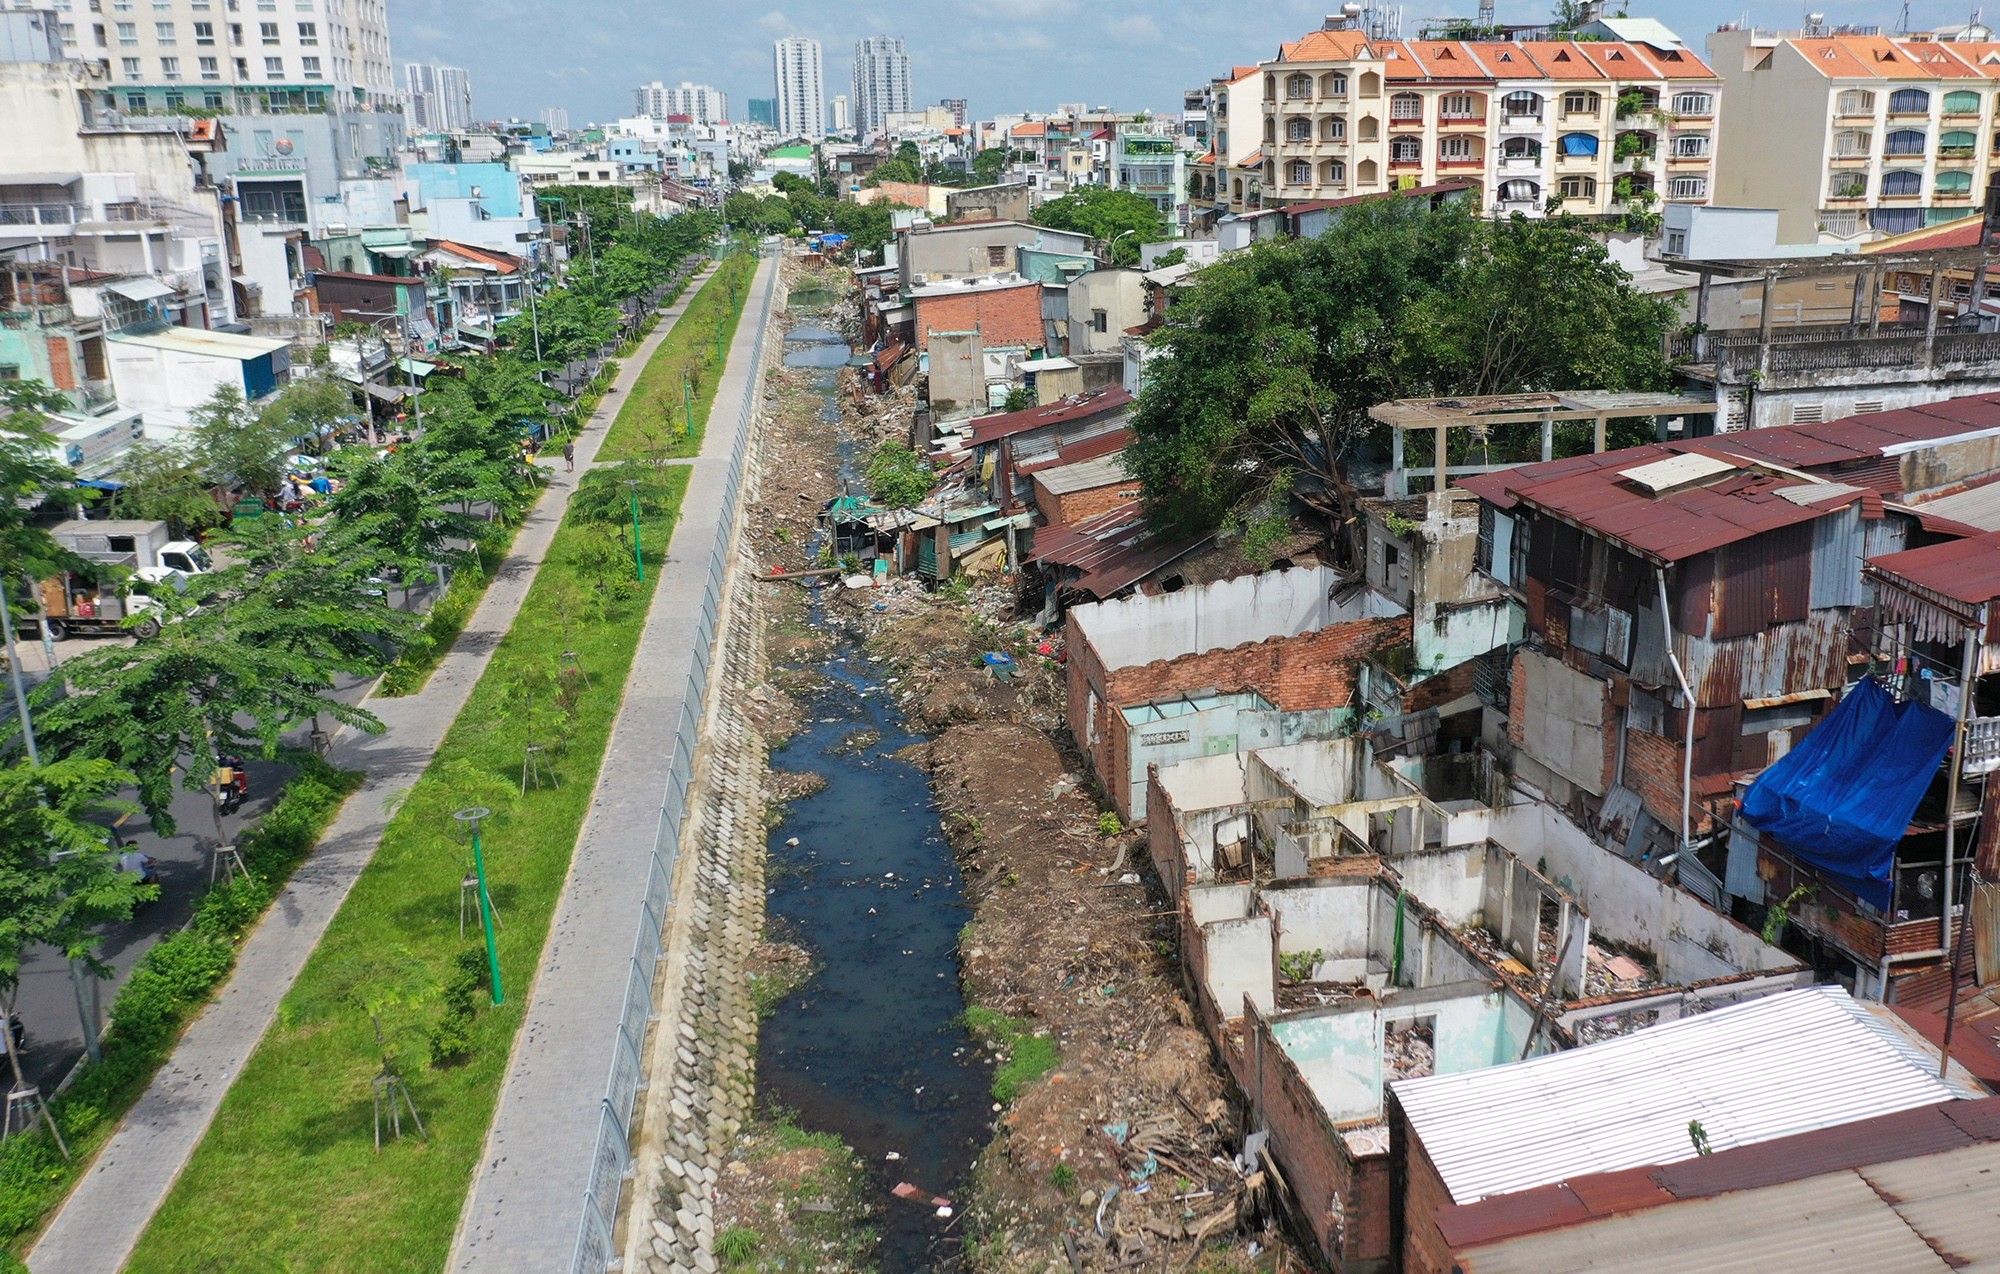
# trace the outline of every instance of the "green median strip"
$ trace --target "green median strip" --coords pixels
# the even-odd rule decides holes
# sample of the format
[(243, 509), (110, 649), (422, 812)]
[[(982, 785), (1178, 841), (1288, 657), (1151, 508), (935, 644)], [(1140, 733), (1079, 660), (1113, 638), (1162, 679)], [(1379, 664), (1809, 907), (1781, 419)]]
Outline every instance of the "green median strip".
[[(290, 992), (127, 1267), (133, 1271), (277, 1270), (364, 1271), (441, 1269), (496, 1105), (507, 1057), (592, 791), (690, 471), (632, 465), (587, 473), (521, 610), (423, 776), (397, 810), (375, 854)], [(481, 830), (507, 999), (494, 1007), (486, 990), (478, 911), (460, 912), (470, 845), (453, 812), (474, 804), (492, 809)], [(419, 1138), (406, 1110), (401, 1142), (385, 1124), (378, 1154), (372, 1103), (375, 1078), (387, 1071), (403, 1079), (428, 1136)], [(640, 496), (646, 582), (634, 581), (629, 500)], [(530, 743), (541, 743), (523, 796), (520, 790)]]
[[(706, 420), (720, 382), (724, 357), (746, 303), (759, 260), (753, 253), (729, 254), (695, 295), (622, 404), (597, 456), (600, 462), (691, 457), (699, 454)], [(687, 428), (687, 404), (693, 403), (693, 431)]]

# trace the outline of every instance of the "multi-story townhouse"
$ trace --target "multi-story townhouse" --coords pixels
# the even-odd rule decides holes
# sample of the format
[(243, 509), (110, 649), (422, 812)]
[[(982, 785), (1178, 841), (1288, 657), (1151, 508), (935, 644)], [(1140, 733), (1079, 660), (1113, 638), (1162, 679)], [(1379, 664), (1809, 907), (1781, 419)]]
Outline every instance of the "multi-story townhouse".
[[(1245, 161), (1252, 162), (1264, 205), (1289, 205), (1471, 178), (1494, 208), (1537, 215), (1559, 198), (1563, 212), (1591, 216), (1631, 211), (1658, 201), (1707, 202), (1710, 196), (1711, 139), (1721, 82), (1701, 60), (1679, 46), (1629, 42), (1504, 42), (1372, 40), (1361, 30), (1335, 25), (1283, 46), (1277, 58), (1217, 84), (1216, 148), (1199, 166), (1204, 199), (1219, 209), (1235, 211), (1256, 202), (1236, 193)], [(1239, 144), (1224, 156), (1223, 84), (1252, 86), (1261, 116), (1256, 153), (1244, 155), (1241, 109), (1233, 130)]]
[(1259, 114), (1261, 94), (1260, 67), (1253, 65), (1235, 66), (1227, 76), (1212, 81), (1208, 93), (1211, 109), (1209, 148), (1192, 165), (1200, 181), (1200, 201), (1212, 212), (1240, 211), (1260, 204), (1262, 183), (1261, 118)]
[(171, 111), (184, 107), (235, 114), (309, 110), (366, 108), (378, 102), (393, 110), (396, 96), (385, 0), (51, 0), (60, 19), (65, 55), (106, 65), (119, 108), (132, 112)]
[(2000, 162), (1995, 150), (1994, 104), (2000, 72), (2000, 44), (1954, 42), (1864, 34), (1790, 35), (1736, 29), (1709, 37), (1709, 55), (1723, 76), (1731, 106), (1719, 135), (1720, 201), (1780, 209), (1780, 242), (1799, 243), (1901, 233), (1971, 214)]

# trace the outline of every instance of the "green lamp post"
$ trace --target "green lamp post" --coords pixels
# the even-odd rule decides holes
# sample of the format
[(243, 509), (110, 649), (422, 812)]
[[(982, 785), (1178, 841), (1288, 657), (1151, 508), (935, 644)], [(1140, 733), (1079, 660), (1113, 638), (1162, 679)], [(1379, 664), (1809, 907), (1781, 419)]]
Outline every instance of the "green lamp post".
[(457, 811), (452, 817), (470, 827), (475, 870), (478, 882), (479, 900), (491, 979), (492, 1002), (496, 1007), (504, 1002), (504, 990), (498, 956), (492, 905), (484, 864), (479, 829), (480, 821), (492, 813), (488, 808), (475, 806)]
[(633, 520), (635, 571), (637, 582), (643, 583), (645, 579), (640, 537), (640, 508), (637, 494), (639, 479), (629, 478), (622, 481), (628, 489)]

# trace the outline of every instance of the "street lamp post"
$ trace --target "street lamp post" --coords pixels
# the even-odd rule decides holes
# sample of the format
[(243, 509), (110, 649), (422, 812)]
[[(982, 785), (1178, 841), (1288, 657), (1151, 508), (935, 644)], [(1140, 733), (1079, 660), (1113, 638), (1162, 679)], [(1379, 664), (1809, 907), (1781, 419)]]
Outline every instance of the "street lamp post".
[(633, 521), (635, 570), (637, 582), (643, 584), (645, 578), (641, 545), (641, 533), (640, 510), (637, 492), (640, 480), (629, 477), (622, 482), (628, 489)]
[(492, 813), (488, 808), (475, 806), (457, 811), (453, 816), (456, 820), (469, 825), (479, 894), (479, 899), (491, 980), (492, 1004), (497, 1006), (505, 1002), (502, 976), (498, 957), (492, 906), (484, 864), (479, 829), (480, 821)]
[(683, 381), (685, 416), (685, 436), (692, 438), (692, 393), (691, 382), (684, 371)]

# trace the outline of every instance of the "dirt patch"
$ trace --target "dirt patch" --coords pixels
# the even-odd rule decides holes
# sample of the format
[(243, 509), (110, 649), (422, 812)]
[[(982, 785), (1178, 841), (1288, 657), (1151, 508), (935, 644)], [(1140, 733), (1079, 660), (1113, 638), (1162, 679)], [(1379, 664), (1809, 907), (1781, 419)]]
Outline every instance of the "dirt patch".
[(852, 1151), (830, 1136), (804, 1132), (786, 1121), (754, 1123), (738, 1140), (714, 1187), (716, 1235), (714, 1250), (719, 1268), (726, 1271), (820, 1270), (836, 1273), (867, 1270), (874, 1241), (865, 1195), (865, 1173)]
[(824, 775), (812, 772), (803, 772), (772, 770), (767, 772), (765, 786), (767, 800), (778, 802), (787, 802), (813, 795), (825, 788), (827, 781)]

